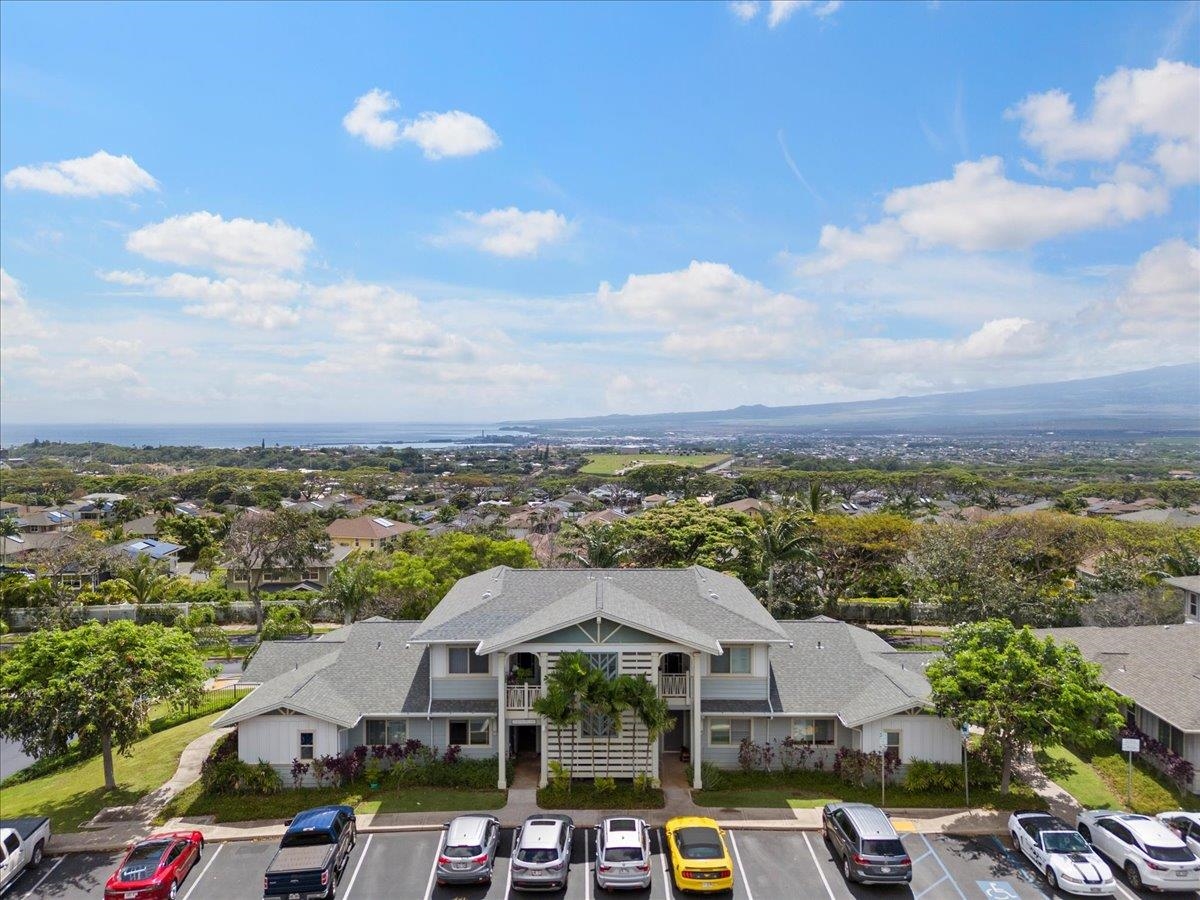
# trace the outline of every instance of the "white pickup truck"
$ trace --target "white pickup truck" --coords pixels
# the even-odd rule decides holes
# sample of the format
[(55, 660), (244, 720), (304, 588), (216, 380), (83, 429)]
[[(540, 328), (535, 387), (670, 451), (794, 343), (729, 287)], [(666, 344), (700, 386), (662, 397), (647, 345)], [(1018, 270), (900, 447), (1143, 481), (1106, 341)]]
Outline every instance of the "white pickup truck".
[(0, 895), (9, 890), (26, 868), (35, 868), (40, 865), (51, 835), (49, 818), (26, 817), (10, 819), (0, 819)]

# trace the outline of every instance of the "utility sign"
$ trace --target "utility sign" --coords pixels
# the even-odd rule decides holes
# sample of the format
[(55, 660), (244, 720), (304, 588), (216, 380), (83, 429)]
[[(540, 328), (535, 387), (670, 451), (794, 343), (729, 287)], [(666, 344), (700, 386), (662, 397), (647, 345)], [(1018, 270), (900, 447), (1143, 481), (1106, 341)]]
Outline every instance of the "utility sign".
[(1121, 751), (1128, 753), (1140, 753), (1140, 738), (1123, 738), (1122, 741)]

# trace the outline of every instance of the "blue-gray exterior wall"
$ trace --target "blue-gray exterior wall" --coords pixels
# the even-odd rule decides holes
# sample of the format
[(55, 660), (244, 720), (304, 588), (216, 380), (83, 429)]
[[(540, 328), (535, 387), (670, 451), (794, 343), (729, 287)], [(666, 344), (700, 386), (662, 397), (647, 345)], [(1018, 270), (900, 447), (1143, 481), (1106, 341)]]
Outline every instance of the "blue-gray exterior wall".
[(701, 676), (701, 697), (707, 699), (763, 700), (768, 698), (767, 678), (751, 676), (710, 676)]
[(432, 695), (434, 699), (496, 699), (498, 691), (498, 680), (496, 676), (454, 676), (444, 678), (434, 677), (431, 681)]

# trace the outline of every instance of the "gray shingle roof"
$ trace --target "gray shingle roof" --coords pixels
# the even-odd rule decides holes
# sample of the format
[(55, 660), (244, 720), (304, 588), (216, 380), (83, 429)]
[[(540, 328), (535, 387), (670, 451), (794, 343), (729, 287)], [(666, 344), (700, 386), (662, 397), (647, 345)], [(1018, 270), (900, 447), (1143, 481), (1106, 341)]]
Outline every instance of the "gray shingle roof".
[(1102, 666), (1102, 680), (1111, 688), (1184, 732), (1200, 733), (1200, 625), (1185, 624), (1168, 626), (1139, 626), (1104, 628), (1096, 626), (1039, 630), (1039, 634), (1053, 636), (1056, 641), (1070, 641), (1076, 644), (1087, 659)]
[(875, 633), (835, 620), (820, 617), (811, 620), (779, 622), (793, 642), (793, 647), (775, 645), (770, 650), (772, 675), (770, 689), (771, 706), (776, 714), (837, 716), (846, 725), (852, 727), (888, 715), (928, 704), (930, 690), (922, 669), (932, 655), (897, 653)]
[(741, 581), (701, 566), (684, 569), (617, 569), (605, 570), (559, 569), (523, 570), (500, 566), (460, 580), (413, 634), (413, 639), (421, 642), (479, 641), (478, 653), (489, 652), (598, 614), (709, 652), (718, 652), (720, 641), (784, 641), (788, 637)]

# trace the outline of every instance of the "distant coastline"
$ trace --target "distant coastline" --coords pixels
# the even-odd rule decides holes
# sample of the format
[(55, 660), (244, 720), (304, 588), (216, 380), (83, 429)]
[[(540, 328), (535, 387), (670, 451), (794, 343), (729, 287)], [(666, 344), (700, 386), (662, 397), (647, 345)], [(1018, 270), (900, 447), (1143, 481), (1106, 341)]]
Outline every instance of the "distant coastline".
[[(494, 423), (274, 423), (118, 424), (91, 423), (27, 424), (6, 422), (0, 425), (0, 446), (8, 448), (37, 440), (73, 443), (99, 442), (125, 446), (196, 446), (206, 448), (237, 448), (262, 445), (300, 447), (385, 446), (432, 448), (463, 444), (486, 445), (510, 442), (521, 435)], [(496, 440), (501, 434), (509, 440)]]

